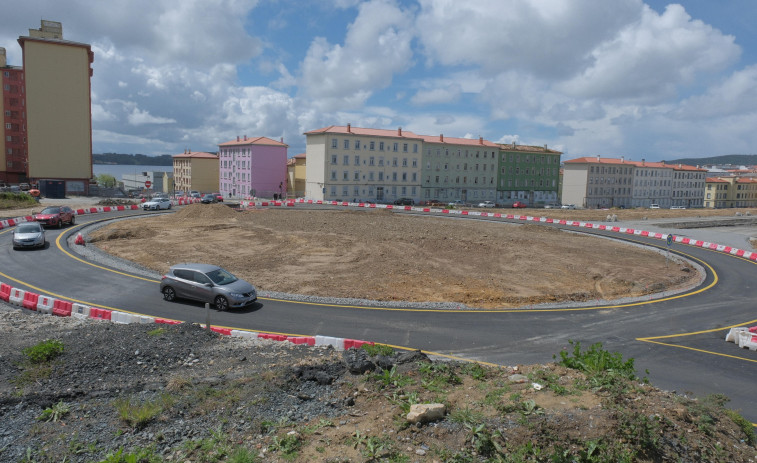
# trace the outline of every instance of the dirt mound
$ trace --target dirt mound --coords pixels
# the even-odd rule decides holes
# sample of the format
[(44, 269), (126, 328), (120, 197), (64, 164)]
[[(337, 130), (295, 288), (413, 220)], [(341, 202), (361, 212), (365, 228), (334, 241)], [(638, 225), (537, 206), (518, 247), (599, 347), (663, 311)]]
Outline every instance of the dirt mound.
[(220, 204), (203, 204), (197, 203), (186, 206), (172, 216), (172, 219), (185, 220), (236, 220), (238, 213), (226, 205)]

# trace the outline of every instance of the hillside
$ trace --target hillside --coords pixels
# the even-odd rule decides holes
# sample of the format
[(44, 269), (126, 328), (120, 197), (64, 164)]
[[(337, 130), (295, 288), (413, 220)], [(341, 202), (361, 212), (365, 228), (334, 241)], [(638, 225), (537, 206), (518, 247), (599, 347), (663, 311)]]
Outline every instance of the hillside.
[(724, 165), (729, 164), (735, 166), (750, 166), (757, 165), (757, 154), (746, 155), (744, 154), (735, 154), (731, 155), (725, 155), (700, 158), (685, 158), (670, 160), (665, 160), (665, 164), (683, 164), (696, 166), (707, 165)]

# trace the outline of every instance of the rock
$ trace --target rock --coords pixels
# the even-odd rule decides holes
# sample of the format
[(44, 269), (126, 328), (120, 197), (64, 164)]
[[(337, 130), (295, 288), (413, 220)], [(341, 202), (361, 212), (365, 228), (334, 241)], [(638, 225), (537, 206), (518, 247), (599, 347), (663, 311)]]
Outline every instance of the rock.
[(423, 362), (430, 362), (429, 358), (419, 350), (404, 352), (398, 355), (395, 360), (397, 364), (403, 364), (422, 361)]
[(527, 376), (519, 374), (514, 374), (508, 377), (508, 381), (512, 383), (524, 383), (528, 380)]
[(375, 370), (375, 364), (369, 359), (366, 350), (351, 348), (343, 352), (343, 359), (347, 365), (347, 369), (353, 374), (361, 374)]
[(443, 419), (446, 411), (445, 404), (412, 404), (406, 418), (409, 422), (414, 424), (431, 422)]

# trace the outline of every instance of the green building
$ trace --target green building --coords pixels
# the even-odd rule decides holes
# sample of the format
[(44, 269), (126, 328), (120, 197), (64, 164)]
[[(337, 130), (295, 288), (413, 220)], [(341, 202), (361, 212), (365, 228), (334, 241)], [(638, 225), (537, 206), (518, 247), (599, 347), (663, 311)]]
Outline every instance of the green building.
[(505, 205), (520, 201), (529, 206), (536, 207), (558, 202), (560, 163), (561, 152), (548, 149), (546, 145), (542, 147), (536, 146), (520, 145), (513, 144), (500, 144), (497, 174), (497, 203)]

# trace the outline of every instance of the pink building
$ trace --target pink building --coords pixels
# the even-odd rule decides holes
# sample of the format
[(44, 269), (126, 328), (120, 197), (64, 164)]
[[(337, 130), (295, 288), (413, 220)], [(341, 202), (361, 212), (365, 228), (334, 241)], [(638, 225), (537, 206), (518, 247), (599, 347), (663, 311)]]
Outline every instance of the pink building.
[(279, 197), (287, 192), (287, 150), (288, 146), (281, 141), (277, 141), (264, 137), (249, 138), (245, 135), (234, 140), (219, 144), (219, 180), (220, 192), (226, 197), (242, 198), (252, 196), (271, 198), (275, 195)]

